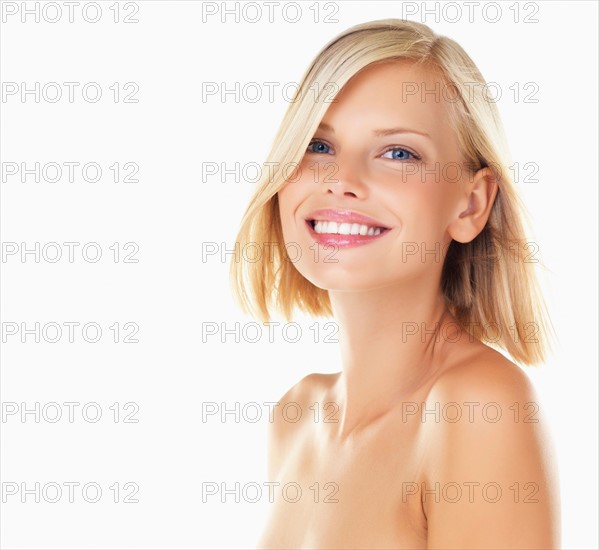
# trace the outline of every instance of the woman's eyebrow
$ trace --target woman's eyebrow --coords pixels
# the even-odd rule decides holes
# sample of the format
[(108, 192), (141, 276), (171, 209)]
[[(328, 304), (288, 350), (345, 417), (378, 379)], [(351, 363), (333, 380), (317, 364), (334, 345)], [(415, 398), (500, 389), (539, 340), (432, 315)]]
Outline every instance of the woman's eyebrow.
[[(382, 137), (395, 134), (410, 133), (421, 135), (430, 139), (432, 139), (429, 134), (415, 130), (401, 127), (394, 127), (396, 128), (381, 129), (373, 130), (373, 134), (378, 137)], [(327, 131), (331, 133), (335, 133), (334, 128), (326, 123), (321, 123), (318, 128), (321, 130)]]
[(399, 127), (394, 128), (374, 130), (372, 133), (379, 137), (396, 134), (407, 133), (411, 133), (421, 135), (430, 139), (431, 139), (429, 133), (421, 132), (416, 130)]

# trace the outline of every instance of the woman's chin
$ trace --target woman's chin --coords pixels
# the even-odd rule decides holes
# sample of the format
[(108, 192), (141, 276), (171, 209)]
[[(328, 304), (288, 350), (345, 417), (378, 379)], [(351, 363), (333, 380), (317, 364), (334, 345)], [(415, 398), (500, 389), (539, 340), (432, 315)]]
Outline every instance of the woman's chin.
[(358, 274), (356, 270), (351, 270), (335, 269), (328, 273), (310, 273), (300, 272), (305, 278), (317, 288), (328, 291), (365, 291), (375, 289), (390, 283), (388, 280), (382, 280), (379, 273), (369, 273)]

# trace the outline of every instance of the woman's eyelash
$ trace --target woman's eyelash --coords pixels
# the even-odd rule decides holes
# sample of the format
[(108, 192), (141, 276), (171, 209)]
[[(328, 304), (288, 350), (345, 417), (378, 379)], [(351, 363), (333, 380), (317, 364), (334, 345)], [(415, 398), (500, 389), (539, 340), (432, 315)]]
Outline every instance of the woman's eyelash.
[[(403, 151), (410, 154), (416, 160), (421, 160), (421, 157), (415, 153), (410, 150), (403, 147), (395, 146), (391, 146), (384, 151), (383, 154), (389, 152), (389, 151), (398, 150)], [(393, 159), (396, 160), (401, 160), (399, 159)]]
[(309, 150), (312, 145), (316, 144), (317, 143), (325, 145), (327, 147), (329, 147), (329, 145), (322, 141), (313, 139), (310, 142), (307, 149), (310, 151), (307, 152), (316, 153), (316, 151), (312, 151)]
[[(394, 146), (389, 146), (382, 154), (388, 153), (389, 151), (398, 150), (405, 152), (411, 155), (416, 160), (421, 160), (420, 156), (412, 151), (404, 147)], [(310, 150), (310, 147), (317, 143), (325, 145), (327, 147), (331, 147), (327, 143), (321, 140), (313, 140), (309, 143), (307, 152), (319, 154), (317, 151)], [(389, 159), (392, 160), (407, 160), (405, 159)], [(322, 153), (325, 154), (327, 153)]]

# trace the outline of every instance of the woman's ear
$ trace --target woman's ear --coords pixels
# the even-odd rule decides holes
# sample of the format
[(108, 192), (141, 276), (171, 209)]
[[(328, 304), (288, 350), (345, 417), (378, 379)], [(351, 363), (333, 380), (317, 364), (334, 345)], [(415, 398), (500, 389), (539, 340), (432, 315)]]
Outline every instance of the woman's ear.
[(465, 185), (464, 197), (459, 200), (456, 212), (456, 217), (452, 220), (447, 229), (452, 239), (462, 243), (467, 243), (473, 240), (483, 229), (488, 219), (498, 191), (498, 184), (493, 170), (487, 166), (479, 170)]

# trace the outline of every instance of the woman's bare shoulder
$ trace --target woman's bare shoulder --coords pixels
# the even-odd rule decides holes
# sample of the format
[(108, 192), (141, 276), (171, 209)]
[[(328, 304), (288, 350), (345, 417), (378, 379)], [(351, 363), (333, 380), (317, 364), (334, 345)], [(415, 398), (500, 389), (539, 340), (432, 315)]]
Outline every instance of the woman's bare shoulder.
[(331, 388), (339, 378), (340, 373), (312, 373), (305, 376), (295, 384), (280, 398), (279, 402), (282, 406), (291, 403), (297, 403), (301, 405), (309, 402), (317, 397), (319, 398)]
[(445, 401), (466, 400), (481, 401), (479, 400), (506, 402), (517, 400), (536, 398), (534, 387), (525, 371), (501, 353), (484, 344), (480, 343), (454, 359), (439, 375), (432, 386), (429, 398)]
[(269, 460), (269, 474), (272, 480), (280, 470), (282, 466), (289, 457), (292, 449), (298, 450), (314, 424), (310, 408), (313, 403), (320, 401), (326, 396), (338, 377), (339, 373), (331, 374), (313, 373), (305, 376), (286, 391), (276, 404), (269, 428), (268, 436)]
[[(478, 544), (487, 547), (488, 540), (503, 541), (523, 540), (531, 547), (555, 548), (558, 535), (558, 474), (556, 458), (541, 404), (532, 383), (524, 370), (495, 350), (482, 349), (443, 371), (429, 392), (425, 406), (429, 414), (426, 419), (427, 446), (426, 461), (423, 476), (427, 487), (449, 487), (471, 492), (456, 504), (452, 499), (424, 500), (423, 505), (427, 517), (431, 541), (441, 541), (449, 530), (453, 533), (470, 533), (458, 543), (474, 547)], [(473, 524), (482, 527), (478, 530), (468, 529)], [(450, 541), (451, 547), (458, 542)]]

